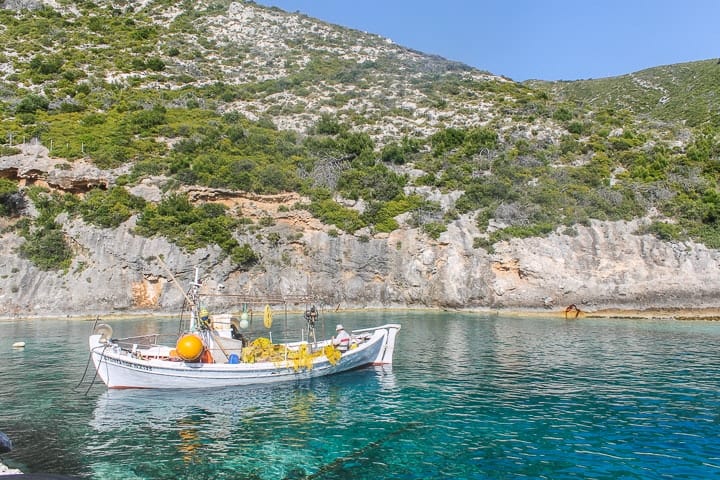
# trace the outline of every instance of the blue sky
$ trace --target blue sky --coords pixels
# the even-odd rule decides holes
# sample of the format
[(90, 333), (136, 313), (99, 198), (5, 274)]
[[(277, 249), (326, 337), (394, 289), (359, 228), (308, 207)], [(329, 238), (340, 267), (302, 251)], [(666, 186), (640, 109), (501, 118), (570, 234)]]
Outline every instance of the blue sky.
[(571, 80), (621, 75), (656, 66), (720, 57), (720, 0), (478, 0), (256, 0), (259, 4), (278, 7), (289, 12), (301, 12), (328, 22), (388, 37), (400, 45), (465, 63), (471, 66), (520, 81), (531, 79), (554, 80)]

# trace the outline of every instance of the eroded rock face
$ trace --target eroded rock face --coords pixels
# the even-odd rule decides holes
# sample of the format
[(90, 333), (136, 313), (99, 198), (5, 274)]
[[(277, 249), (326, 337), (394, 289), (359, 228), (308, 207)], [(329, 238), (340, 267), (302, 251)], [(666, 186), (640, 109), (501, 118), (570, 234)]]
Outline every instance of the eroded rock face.
[(523, 306), (550, 297), (558, 304), (565, 306), (573, 303), (593, 308), (631, 307), (636, 308), (673, 307), (709, 307), (717, 305), (715, 292), (720, 281), (719, 253), (694, 243), (667, 243), (647, 235), (636, 235), (638, 221), (630, 222), (592, 222), (589, 227), (577, 227), (578, 234), (574, 236), (554, 234), (545, 239), (528, 239), (497, 245), (494, 260), (494, 269), (503, 272), (495, 275), (495, 287), (503, 291), (497, 303), (510, 306)]
[(64, 160), (51, 157), (49, 149), (41, 144), (30, 143), (15, 146), (21, 151), (16, 155), (0, 157), (0, 177), (17, 180), (21, 186), (32, 185), (37, 185), (60, 190), (70, 193), (84, 193), (94, 188), (101, 188), (106, 189), (113, 184), (118, 175), (125, 172), (128, 167), (124, 167), (115, 171), (102, 170), (87, 162), (80, 160), (71, 163)]
[(286, 241), (276, 246), (253, 235), (238, 239), (262, 255), (261, 265), (247, 272), (239, 271), (217, 248), (201, 249), (189, 255), (161, 238), (146, 238), (132, 234), (132, 220), (115, 230), (101, 229), (70, 219), (63, 226), (75, 249), (75, 258), (68, 272), (42, 272), (13, 252), (22, 240), (11, 233), (3, 233), (0, 251), (5, 261), (0, 266), (0, 274), (5, 280), (0, 287), (0, 316), (41, 316), (155, 312), (172, 313), (180, 309), (195, 266), (200, 266), (206, 288), (263, 295), (313, 295), (325, 306), (390, 308), (399, 307), (459, 308), (560, 308), (573, 303), (586, 310), (609, 308), (718, 307), (716, 292), (720, 287), (720, 253), (692, 243), (667, 243), (650, 236), (636, 235), (637, 222), (594, 222), (588, 227), (578, 227), (576, 236), (555, 234), (543, 239), (526, 239), (497, 244), (495, 254), (472, 248), (473, 222), (456, 222), (436, 243), (413, 229), (399, 230), (383, 237), (367, 239), (350, 235), (332, 236), (323, 231), (279, 223), (274, 228)]

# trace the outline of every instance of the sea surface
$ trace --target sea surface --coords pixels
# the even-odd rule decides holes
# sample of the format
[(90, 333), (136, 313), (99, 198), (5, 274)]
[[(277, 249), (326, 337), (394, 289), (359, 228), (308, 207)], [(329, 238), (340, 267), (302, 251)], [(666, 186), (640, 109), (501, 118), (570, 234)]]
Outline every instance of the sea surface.
[[(1, 462), (29, 473), (47, 472), (96, 479), (556, 479), (720, 479), (720, 322), (666, 320), (527, 318), (480, 314), (409, 312), (324, 313), (320, 328), (330, 333), (339, 321), (350, 329), (392, 322), (402, 323), (392, 368), (369, 368), (305, 382), (252, 387), (178, 391), (108, 390), (101, 384), (92, 384), (94, 369), (88, 368), (87, 339), (94, 322), (77, 320), (0, 321), (0, 429), (12, 439), (16, 449), (0, 458)], [(177, 333), (178, 326), (172, 319), (127, 319), (110, 321), (118, 337), (154, 332)], [(277, 340), (301, 327), (302, 321), (276, 315), (272, 335)], [(23, 350), (10, 347), (19, 340), (28, 344)]]

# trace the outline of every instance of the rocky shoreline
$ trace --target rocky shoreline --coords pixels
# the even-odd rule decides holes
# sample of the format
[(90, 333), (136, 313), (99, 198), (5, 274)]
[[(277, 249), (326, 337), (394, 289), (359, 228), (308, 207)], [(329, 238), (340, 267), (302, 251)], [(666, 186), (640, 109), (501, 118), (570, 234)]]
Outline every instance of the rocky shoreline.
[[(465, 313), (473, 313), (496, 316), (517, 317), (548, 317), (588, 319), (608, 318), (613, 319), (651, 319), (720, 321), (720, 308), (682, 308), (612, 309), (584, 310), (581, 305), (577, 318), (573, 310), (565, 314), (565, 309), (515, 309), (459, 308), (448, 309), (418, 308), (353, 308), (334, 310), (333, 313), (364, 312), (371, 313), (385, 311), (411, 311), (426, 312), (439, 311)], [(121, 321), (126, 319), (149, 318), (171, 318), (178, 315), (174, 313), (140, 311), (136, 313), (126, 311), (121, 313), (112, 313), (96, 315), (83, 314), (79, 315), (13, 316), (0, 315), (0, 321), (33, 320), (66, 319), (82, 321), (105, 320), (114, 320)], [(288, 313), (293, 314), (302, 313), (301, 310), (289, 309)]]
[(499, 316), (553, 317), (573, 319), (655, 319), (678, 320), (682, 321), (693, 320), (720, 321), (720, 309), (716, 308), (662, 308), (640, 309), (616, 309), (584, 310), (580, 306), (580, 312), (576, 318), (574, 311), (568, 312), (567, 317), (564, 310), (491, 310), (493, 314)]

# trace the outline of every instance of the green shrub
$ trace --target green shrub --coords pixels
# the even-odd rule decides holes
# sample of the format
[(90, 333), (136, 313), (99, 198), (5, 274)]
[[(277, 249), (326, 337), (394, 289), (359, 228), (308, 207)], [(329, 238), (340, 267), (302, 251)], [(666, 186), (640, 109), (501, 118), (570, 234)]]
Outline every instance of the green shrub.
[(309, 207), (309, 211), (316, 217), (327, 224), (333, 225), (342, 230), (349, 233), (353, 233), (366, 225), (357, 211), (349, 208), (344, 207), (331, 199), (323, 199), (321, 200), (313, 200)]
[(46, 270), (67, 270), (72, 260), (73, 252), (65, 238), (62, 228), (55, 220), (60, 213), (67, 212), (71, 214), (75, 211), (77, 199), (69, 194), (62, 195), (57, 193), (49, 193), (42, 188), (32, 187), (27, 190), (27, 195), (34, 204), (39, 214), (34, 221), (27, 220), (18, 222), (18, 232), (26, 239), (19, 249), (20, 255), (28, 259), (39, 268)]
[(22, 152), (19, 148), (5, 145), (0, 145), (0, 156), (9, 156), (16, 155)]
[(95, 189), (91, 191), (85, 196), (84, 201), (78, 206), (83, 219), (87, 222), (106, 228), (115, 228), (128, 219), (133, 214), (138, 212), (144, 208), (145, 201), (128, 193), (123, 187), (116, 186), (107, 191), (99, 189)]
[(473, 242), (473, 249), (482, 249), (486, 250), (490, 254), (495, 253), (494, 247), (492, 242), (488, 239), (481, 237), (474, 237)]
[(499, 142), (497, 133), (492, 129), (485, 127), (479, 127), (466, 131), (463, 141), (464, 155), (472, 155), (479, 152), (482, 149), (495, 150), (498, 146)]
[[(213, 238), (207, 238), (219, 233), (229, 236), (229, 228), (220, 233), (216, 227), (218, 223), (229, 223), (227, 222), (213, 222), (213, 219), (219, 218), (214, 208), (197, 208), (191, 205), (187, 197), (179, 194), (171, 194), (165, 198), (158, 204), (147, 204), (139, 216), (136, 229), (137, 233), (146, 236), (161, 235), (166, 237), (171, 241), (190, 251), (203, 247), (213, 242)], [(226, 225), (226, 227), (234, 227), (234, 225)], [(226, 239), (219, 240), (224, 243)]]
[(162, 59), (155, 57), (153, 57), (148, 59), (145, 63), (146, 67), (150, 70), (155, 71), (160, 71), (164, 70), (166, 66)]
[(71, 194), (62, 194), (55, 192), (49, 192), (45, 189), (40, 187), (31, 187), (26, 190), (27, 195), (33, 203), (39, 214), (34, 223), (41, 226), (54, 224), (56, 217), (62, 213), (67, 213), (73, 216), (77, 210), (78, 198)]
[(138, 133), (142, 132), (163, 124), (166, 122), (166, 110), (164, 107), (155, 105), (152, 109), (146, 110), (141, 110), (130, 115), (130, 124), (135, 127), (134, 131)]
[(39, 110), (46, 111), (49, 105), (49, 101), (46, 97), (34, 94), (30, 94), (25, 97), (20, 101), (16, 107), (16, 113), (26, 113), (31, 114), (36, 112)]
[(512, 226), (492, 232), (490, 235), (489, 242), (494, 244), (500, 241), (507, 240), (514, 238), (542, 237), (546, 236), (554, 230), (555, 225), (551, 223), (540, 223), (526, 226)]
[(568, 108), (564, 107), (558, 107), (553, 114), (553, 119), (562, 122), (567, 122), (573, 118), (573, 114)]
[(369, 135), (363, 132), (343, 132), (338, 137), (338, 143), (342, 151), (349, 155), (358, 156), (367, 151), (372, 151), (374, 147), (374, 143)]
[(45, 56), (37, 55), (31, 59), (29, 66), (30, 66), (30, 70), (43, 75), (49, 75), (59, 73), (64, 63), (63, 58), (57, 55)]
[(352, 168), (343, 172), (338, 181), (337, 190), (348, 198), (356, 199), (361, 198), (368, 200), (389, 201), (401, 195), (406, 182), (406, 178), (397, 174), (382, 164), (377, 164), (369, 167), (354, 164)]
[(247, 270), (254, 265), (260, 260), (260, 257), (254, 252), (249, 244), (246, 243), (241, 246), (239, 245), (233, 248), (230, 254), (232, 261), (239, 265), (243, 269)]
[(447, 228), (445, 224), (438, 222), (429, 222), (422, 225), (422, 230), (428, 235), (432, 238), (436, 240), (438, 239), (441, 233), (446, 232)]
[(206, 203), (196, 207), (190, 204), (186, 196), (178, 194), (171, 194), (158, 204), (147, 204), (140, 215), (137, 223), (136, 232), (146, 236), (161, 235), (185, 249), (191, 251), (213, 244), (218, 245), (232, 260), (243, 268), (248, 268), (259, 261), (259, 257), (248, 244), (240, 245), (231, 234), (240, 222), (226, 215), (226, 207), (220, 204), (212, 203)]
[(386, 202), (372, 201), (368, 204), (361, 217), (367, 225), (374, 225), (376, 232), (382, 232), (389, 233), (399, 228), (398, 222), (394, 219), (397, 215), (414, 210), (422, 204), (422, 199), (418, 196), (414, 195), (408, 197), (402, 196), (394, 200)]
[(392, 163), (397, 165), (401, 165), (405, 163), (405, 153), (403, 148), (399, 145), (395, 143), (391, 143), (382, 148), (381, 155), (381, 159), (383, 162)]
[(18, 184), (10, 179), (0, 178), (0, 216), (10, 216), (17, 215), (24, 205), (18, 193)]
[(682, 228), (675, 224), (664, 222), (655, 221), (650, 224), (646, 228), (642, 229), (640, 233), (646, 233), (651, 234), (664, 241), (676, 241), (682, 239)]
[(321, 135), (336, 135), (345, 129), (336, 118), (328, 114), (323, 114), (317, 122), (314, 127), (314, 133)]
[(456, 207), (460, 213), (464, 213), (484, 208), (496, 204), (500, 201), (512, 201), (518, 198), (518, 194), (514, 191), (511, 181), (494, 176), (492, 177), (486, 177), (467, 186), (466, 190), (456, 203)]
[(72, 251), (65, 239), (64, 233), (59, 225), (51, 224), (25, 232), (24, 236), (26, 241), (20, 246), (19, 251), (21, 256), (28, 259), (39, 268), (43, 270), (65, 270), (69, 267), (72, 260)]
[(433, 149), (433, 155), (438, 156), (450, 150), (460, 147), (463, 143), (465, 139), (465, 131), (457, 128), (447, 128), (437, 132), (430, 137), (430, 142)]
[(575, 121), (569, 124), (567, 128), (568, 132), (569, 132), (576, 135), (582, 135), (585, 129), (584, 130), (584, 126), (581, 122)]

